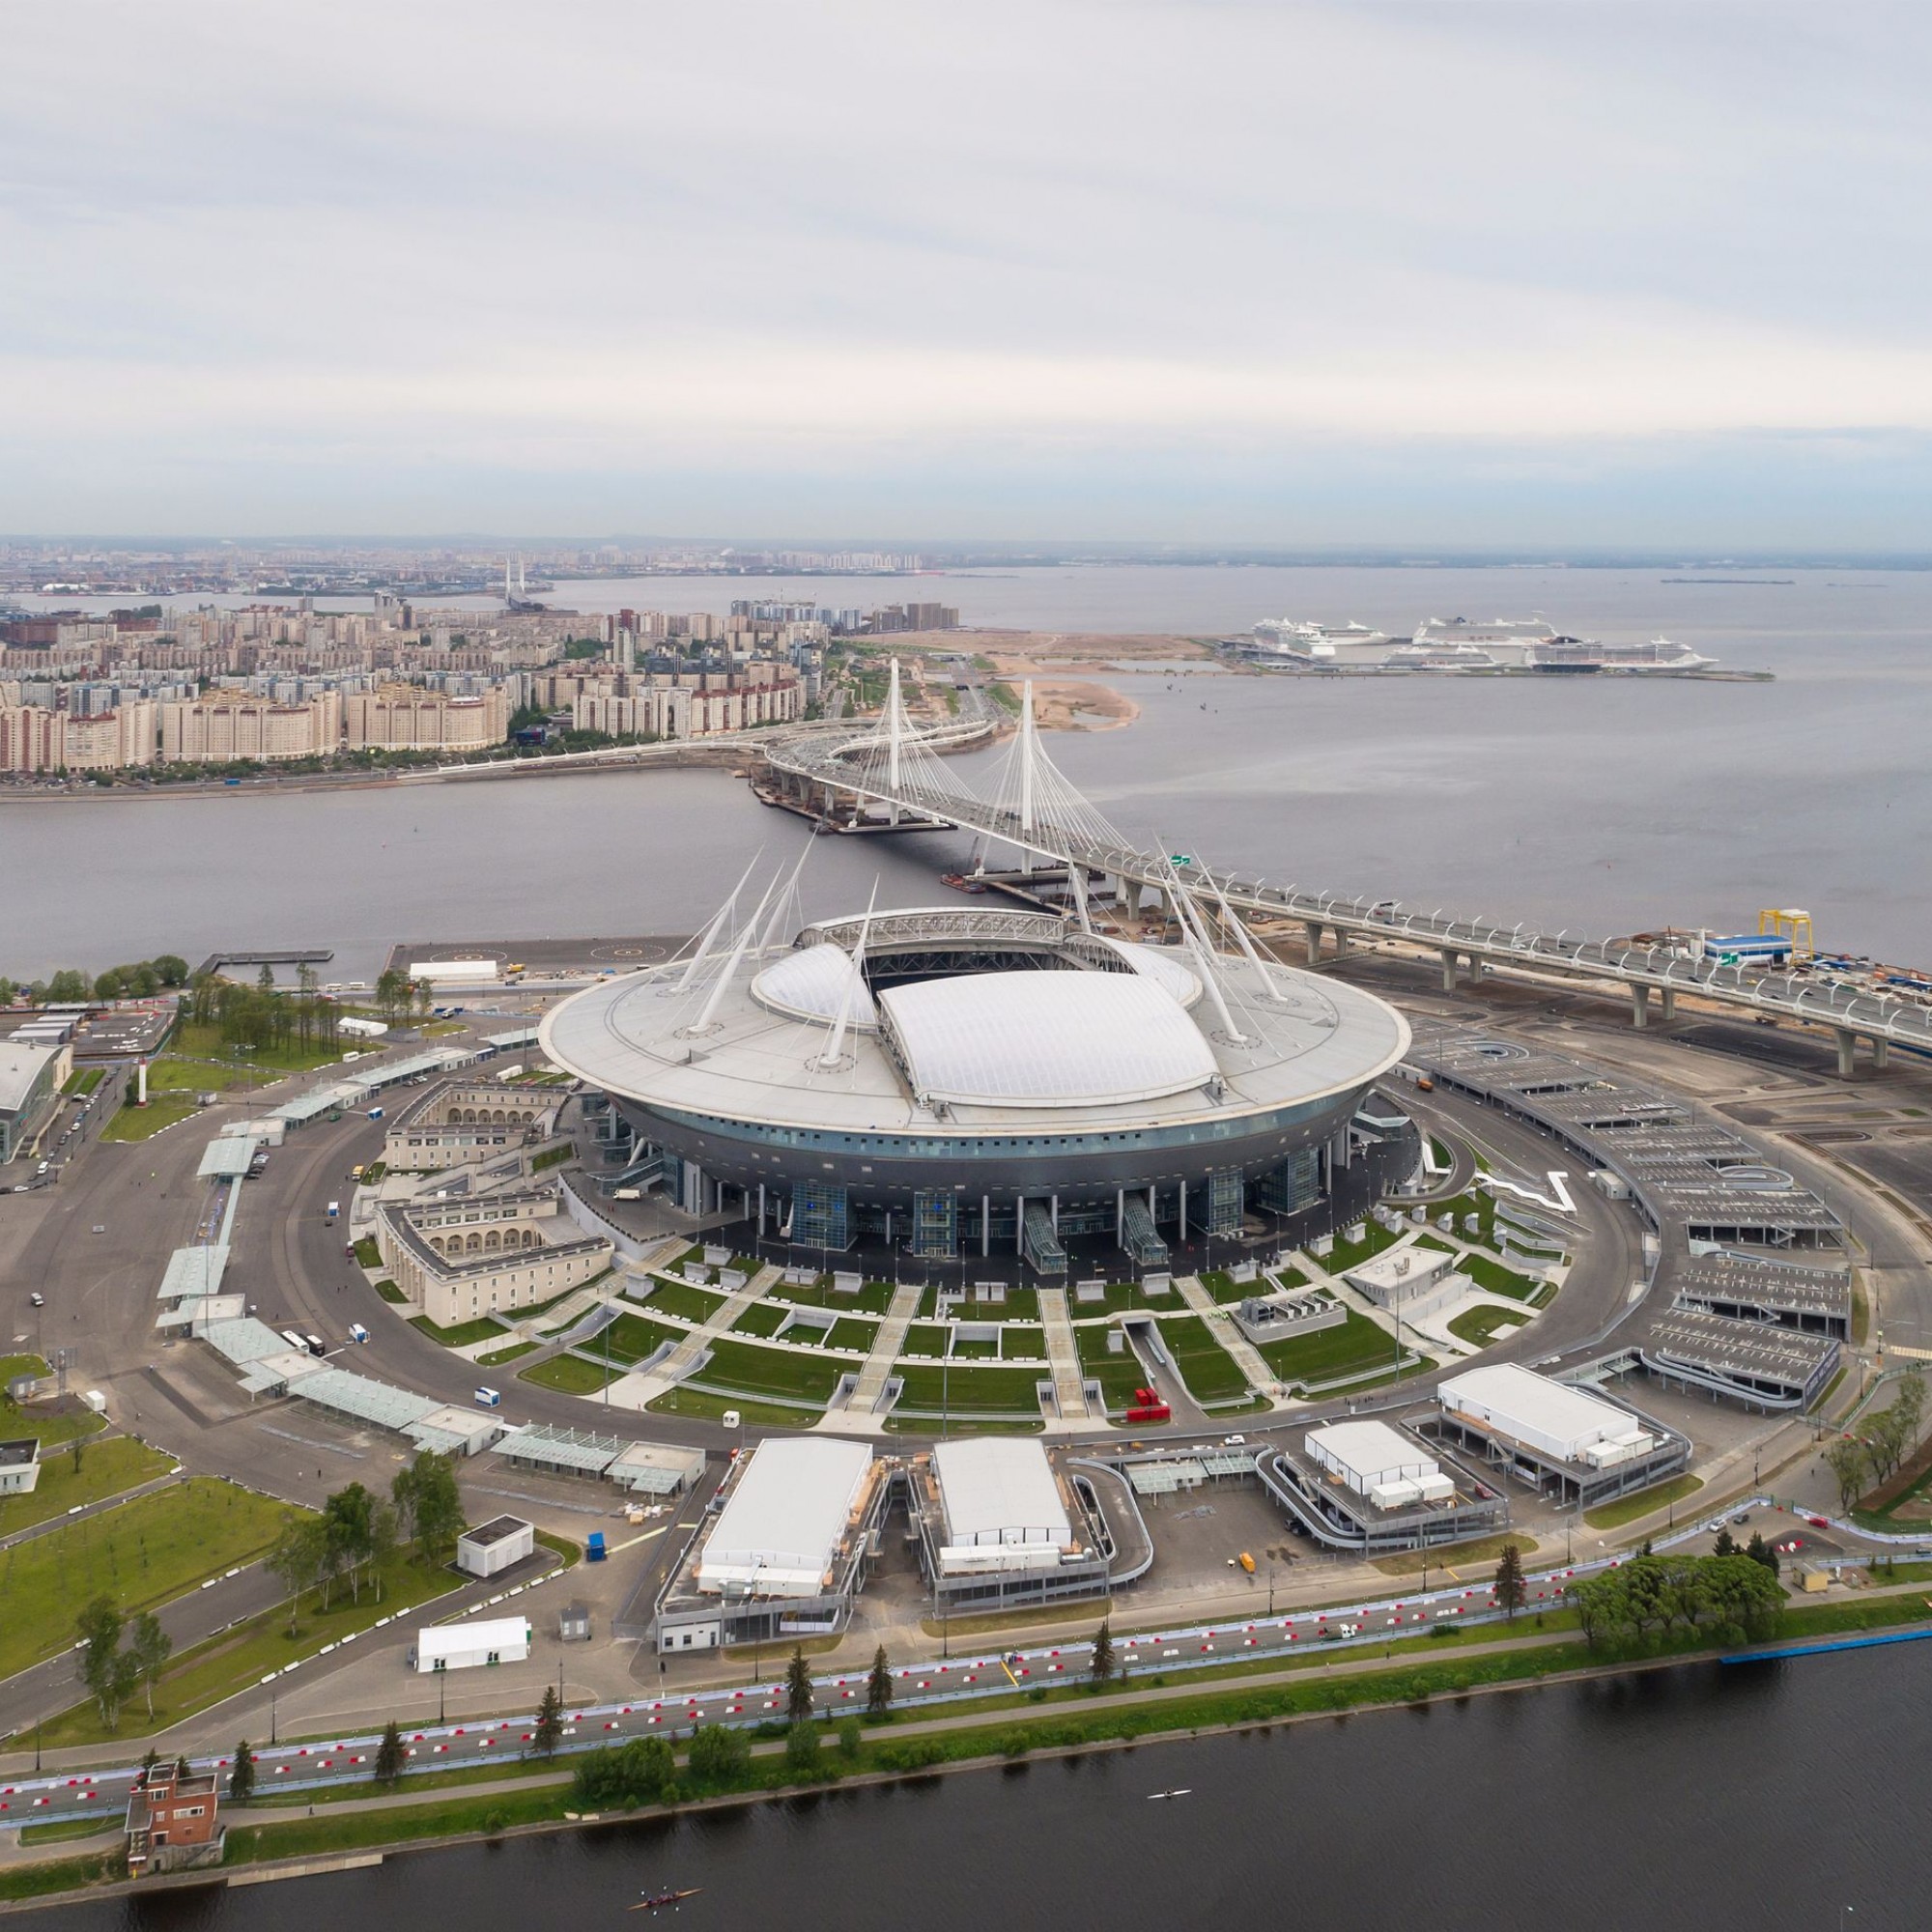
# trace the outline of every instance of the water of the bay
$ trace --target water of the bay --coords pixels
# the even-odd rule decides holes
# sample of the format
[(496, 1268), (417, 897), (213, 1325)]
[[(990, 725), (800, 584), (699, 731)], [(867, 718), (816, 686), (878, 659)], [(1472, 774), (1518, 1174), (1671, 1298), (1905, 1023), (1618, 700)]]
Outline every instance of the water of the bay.
[[(1125, 832), (1287, 881), (1599, 935), (1662, 926), (1750, 927), (1765, 905), (1807, 907), (1825, 946), (1932, 966), (1925, 895), (1932, 806), (1932, 573), (1736, 572), (1795, 582), (1671, 582), (1661, 571), (1197, 569), (1122, 566), (944, 577), (919, 592), (958, 600), (968, 620), (1054, 630), (1222, 633), (1272, 612), (1406, 629), (1424, 615), (1545, 613), (1565, 629), (1618, 639), (1665, 632), (1730, 665), (1774, 670), (1775, 684), (1582, 679), (1306, 679), (1110, 673), (1142, 709), (1129, 729), (1054, 736), (1051, 754)], [(368, 977), (392, 942), (690, 931), (761, 843), (775, 860), (804, 838), (801, 822), (761, 807), (726, 773), (691, 771), (357, 791), (0, 801), (0, 971), (19, 976), (176, 951), (192, 960), (218, 946), (333, 946), (332, 977)], [(808, 902), (825, 912), (864, 899), (877, 875), (886, 904), (943, 898), (933, 876), (966, 857), (965, 840), (938, 836), (822, 842), (808, 869)], [(733, 596), (792, 591), (841, 603), (860, 594), (855, 582), (664, 579), (563, 585), (557, 596), (582, 608), (721, 608)], [(956, 762), (981, 786), (998, 753)], [(907, 595), (912, 586), (868, 581), (868, 595)]]
[[(376, 1868), (232, 1893), (222, 1889), (63, 1909), (58, 1922), (73, 1932), (229, 1932), (271, 1922), (278, 1932), (333, 1932), (341, 1925), (462, 1926), (468, 1932), (618, 1924), (642, 1889), (702, 1887), (678, 1917), (694, 1928), (927, 1932), (1244, 1924), (1322, 1932), (1833, 1932), (1847, 1904), (1857, 1932), (1923, 1926), (1932, 1870), (1920, 1699), (1932, 1699), (1932, 1652), (1913, 1645), (1762, 1666), (1705, 1666), (1542, 1690), (757, 1806), (746, 1810), (412, 1856)], [(1151, 1803), (1148, 1793), (1179, 1787), (1188, 1797)]]

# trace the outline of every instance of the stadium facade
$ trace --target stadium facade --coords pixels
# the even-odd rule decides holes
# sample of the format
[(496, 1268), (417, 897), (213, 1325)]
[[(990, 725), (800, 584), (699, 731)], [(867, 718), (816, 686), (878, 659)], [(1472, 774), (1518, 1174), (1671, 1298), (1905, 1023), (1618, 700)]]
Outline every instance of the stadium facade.
[(664, 1185), (680, 1208), (704, 1214), (741, 1203), (761, 1236), (833, 1253), (878, 1240), (932, 1259), (1020, 1253), (1042, 1275), (1065, 1272), (1065, 1237), (1105, 1236), (1144, 1267), (1162, 1264), (1168, 1235), (1233, 1235), (1251, 1209), (1292, 1214), (1321, 1199), (1331, 1159), (1346, 1159), (1348, 1124), (1370, 1087), (1404, 1056), (1410, 1035), (1401, 1015), (1374, 995), (1264, 959), (1242, 933), (1238, 954), (1209, 951), (1199, 915), (1182, 919), (1182, 947), (1151, 946), (1103, 935), (1051, 914), (999, 907), (877, 912), (805, 924), (787, 944), (763, 905), (732, 932), (727, 907), (688, 959), (600, 983), (562, 1002), (542, 1023), (547, 1057), (609, 1096), (643, 1143), (661, 1151)]

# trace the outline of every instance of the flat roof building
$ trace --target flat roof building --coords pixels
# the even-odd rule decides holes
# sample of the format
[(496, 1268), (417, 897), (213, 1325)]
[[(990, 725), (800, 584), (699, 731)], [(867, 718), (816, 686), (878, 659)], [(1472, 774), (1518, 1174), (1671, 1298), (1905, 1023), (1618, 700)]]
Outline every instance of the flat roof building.
[(494, 1577), (530, 1556), (534, 1549), (534, 1527), (528, 1521), (506, 1515), (464, 1531), (457, 1541), (456, 1566), (467, 1574), (483, 1578)]
[(1290, 1434), (1279, 1450), (1262, 1455), (1257, 1466), (1263, 1482), (1291, 1518), (1325, 1547), (1367, 1554), (1452, 1543), (1492, 1532), (1508, 1521), (1508, 1502), (1500, 1491), (1430, 1447), (1411, 1432), (1378, 1420), (1349, 1420)]
[(67, 1044), (27, 1042), (15, 1037), (0, 1040), (0, 1162), (12, 1159), (48, 1112), (71, 1067), (71, 1049)]
[(830, 1436), (775, 1437), (760, 1443), (727, 1480), (715, 1524), (674, 1575), (658, 1608), (652, 1632), (660, 1653), (714, 1648), (733, 1642), (835, 1633), (844, 1627), (873, 1553), (873, 1535), (886, 1496), (886, 1467), (864, 1442)]
[(462, 1623), (420, 1630), (414, 1654), (414, 1669), (419, 1673), (526, 1661), (531, 1651), (531, 1626), (527, 1617), (468, 1620)]
[(30, 1492), (37, 1487), (40, 1470), (40, 1440), (36, 1437), (0, 1441), (0, 1495), (13, 1495)]
[(911, 1470), (911, 1514), (929, 1590), (950, 1606), (1002, 1606), (1095, 1594), (1106, 1586), (1108, 1536), (1096, 1517), (1097, 1504), (1080, 1494), (1038, 1441), (1029, 1438), (995, 1436), (943, 1443)]
[(1482, 1449), (1488, 1461), (1526, 1483), (1587, 1506), (1646, 1486), (1685, 1465), (1690, 1448), (1687, 1438), (1600, 1394), (1547, 1378), (1515, 1364), (1494, 1364), (1467, 1370), (1445, 1379), (1437, 1389), (1437, 1410), (1429, 1425), (1446, 1436)]

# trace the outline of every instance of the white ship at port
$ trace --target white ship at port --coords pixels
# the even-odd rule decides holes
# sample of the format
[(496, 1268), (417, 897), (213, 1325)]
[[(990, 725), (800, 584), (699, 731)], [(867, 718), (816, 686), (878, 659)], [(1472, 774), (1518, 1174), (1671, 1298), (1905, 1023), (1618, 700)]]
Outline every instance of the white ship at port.
[(1562, 634), (1542, 616), (1479, 620), (1460, 616), (1423, 619), (1407, 640), (1399, 641), (1355, 621), (1338, 627), (1290, 618), (1265, 619), (1253, 627), (1250, 654), (1257, 662), (1286, 668), (1375, 669), (1395, 672), (1465, 673), (1528, 670), (1554, 674), (1583, 673), (1682, 675), (1707, 669), (1717, 661), (1661, 636), (1643, 643), (1607, 643)]
[(1352, 621), (1337, 627), (1286, 618), (1263, 620), (1252, 628), (1256, 645), (1266, 651), (1310, 663), (1359, 662), (1356, 652), (1378, 649), (1392, 641), (1386, 635)]

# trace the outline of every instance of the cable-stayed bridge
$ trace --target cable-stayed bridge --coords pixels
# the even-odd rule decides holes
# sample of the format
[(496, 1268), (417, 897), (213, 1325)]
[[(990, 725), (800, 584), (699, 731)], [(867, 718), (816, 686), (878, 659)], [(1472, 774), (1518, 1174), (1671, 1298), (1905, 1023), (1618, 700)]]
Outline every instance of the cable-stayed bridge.
[(776, 735), (762, 747), (772, 775), (792, 804), (831, 818), (844, 800), (875, 826), (924, 823), (966, 831), (1021, 854), (1021, 867), (1065, 867), (1078, 907), (1091, 890), (1121, 901), (1150, 887), (1170, 898), (1184, 890), (1204, 911), (1303, 923), (1311, 961), (1320, 958), (1324, 934), (1344, 951), (1351, 940), (1389, 942), (1436, 952), (1445, 990), (1491, 968), (1615, 982), (1630, 988), (1634, 1025), (1647, 1026), (1654, 1004), (1667, 1023), (1680, 993), (1767, 1017), (1824, 1026), (1835, 1036), (1839, 1075), (1851, 1078), (1857, 1042), (1869, 1041), (1875, 1065), (1884, 1066), (1892, 1043), (1932, 1053), (1932, 1006), (1787, 971), (1754, 971), (1662, 947), (1546, 932), (1531, 925), (1412, 911), (1393, 901), (1280, 886), (1209, 867), (1198, 856), (1141, 849), (1122, 838), (1058, 770), (1039, 742), (1027, 686), (1019, 726), (988, 797), (979, 796), (938, 753), (985, 736), (980, 696), (956, 718), (930, 724), (911, 718), (903, 702), (895, 661), (883, 715), (848, 731), (816, 728)]

